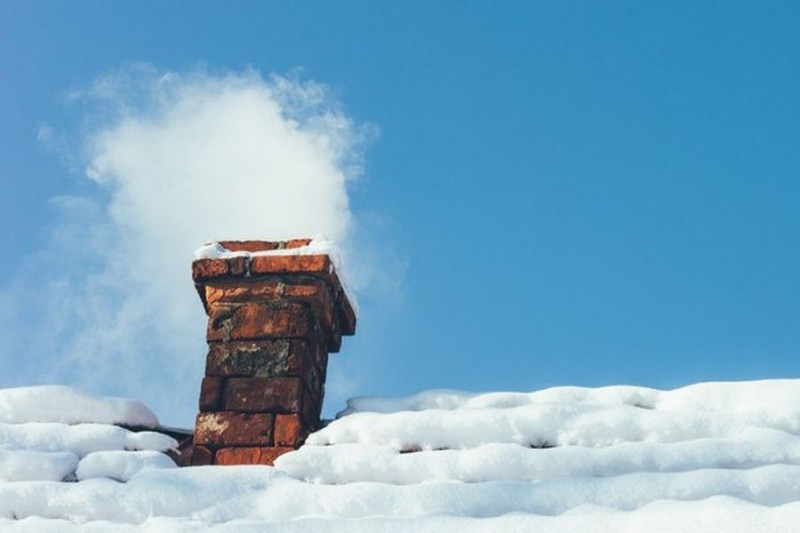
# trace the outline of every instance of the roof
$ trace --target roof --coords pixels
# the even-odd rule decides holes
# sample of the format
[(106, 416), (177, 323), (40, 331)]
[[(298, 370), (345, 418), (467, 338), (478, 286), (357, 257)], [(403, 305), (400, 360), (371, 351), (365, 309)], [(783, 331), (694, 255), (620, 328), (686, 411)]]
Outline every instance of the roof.
[[(52, 415), (14, 404), (26, 395), (0, 393), (0, 521), (0, 527), (34, 531), (154, 529), (172, 531), (217, 529), (235, 531), (518, 531), (800, 531), (800, 379), (730, 383), (704, 383), (670, 391), (624, 386), (597, 388), (561, 387), (529, 393), (470, 394), (452, 391), (432, 391), (401, 399), (353, 399), (339, 418), (311, 436), (301, 449), (278, 458), (275, 467), (261, 466), (175, 468), (161, 460), (124, 467), (134, 461), (91, 459), (106, 451), (131, 457), (146, 451), (158, 455), (170, 438), (153, 432), (135, 433), (107, 424), (120, 420), (105, 413), (102, 423), (84, 424), (90, 412), (55, 423)], [(67, 453), (75, 457), (69, 468), (8, 468), (9, 464), (57, 464)], [(25, 437), (46, 427), (49, 439)], [(95, 475), (80, 476), (82, 465)], [(116, 441), (103, 435), (119, 430)], [(88, 469), (94, 460), (105, 468)], [(97, 439), (99, 448), (85, 445)]]

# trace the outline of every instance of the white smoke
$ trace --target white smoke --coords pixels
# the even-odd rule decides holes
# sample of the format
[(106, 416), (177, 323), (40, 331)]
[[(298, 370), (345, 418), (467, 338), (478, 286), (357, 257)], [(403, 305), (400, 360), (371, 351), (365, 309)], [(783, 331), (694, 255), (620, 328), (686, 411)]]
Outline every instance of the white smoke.
[[(355, 228), (346, 186), (360, 174), (364, 142), (371, 129), (357, 126), (343, 112), (324, 85), (291, 77), (272, 76), (265, 79), (255, 71), (223, 74), (161, 72), (140, 66), (108, 74), (74, 97), (87, 106), (91, 116), (82, 135), (87, 175), (100, 190), (54, 200), (63, 217), (55, 229), (52, 246), (29, 262), (47, 271), (27, 275), (3, 292), (19, 308), (13, 313), (20, 326), (17, 345), (7, 342), (0, 358), (5, 373), (36, 374), (40, 381), (70, 382), (94, 390), (146, 399), (167, 422), (192, 424), (205, 356), (204, 335), (205, 317), (188, 273), (193, 250), (208, 241), (220, 239), (273, 239), (325, 235), (347, 246)], [(17, 349), (31, 355), (23, 364), (12, 356)]]

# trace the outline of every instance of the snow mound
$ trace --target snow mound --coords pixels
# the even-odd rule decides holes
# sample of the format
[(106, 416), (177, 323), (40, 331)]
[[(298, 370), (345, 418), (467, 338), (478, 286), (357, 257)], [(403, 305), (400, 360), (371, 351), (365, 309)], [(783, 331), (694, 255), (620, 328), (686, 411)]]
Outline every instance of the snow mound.
[(25, 450), (0, 450), (0, 481), (21, 481), (25, 480), (34, 481), (59, 481), (69, 478), (76, 470), (79, 463), (79, 458), (77, 454), (69, 452), (48, 452)]
[(584, 387), (555, 387), (527, 393), (510, 392), (471, 393), (449, 390), (429, 390), (407, 398), (362, 397), (350, 399), (345, 410), (339, 416), (359, 412), (391, 413), (404, 411), (443, 410), (458, 410), (488, 408), (508, 408), (528, 405), (559, 404), (595, 405), (600, 406), (627, 405), (649, 409), (678, 410), (689, 408), (693, 410), (755, 412), (794, 410), (794, 400), (800, 387), (800, 380), (785, 379), (737, 382), (711, 382), (699, 383), (668, 391), (643, 387), (620, 385), (594, 388)]
[(751, 429), (764, 429), (796, 434), (800, 431), (800, 380), (772, 380), (740, 383), (704, 383), (670, 391), (661, 391), (644, 387), (616, 386), (599, 388), (561, 387), (530, 393), (506, 393), (470, 394), (451, 391), (430, 391), (405, 399), (360, 398), (350, 401), (338, 420), (311, 436), (306, 443), (314, 446), (349, 443), (381, 445), (400, 451), (473, 448), (491, 443), (508, 443), (534, 448), (562, 446), (604, 447), (628, 442), (675, 443), (707, 438), (734, 438)]
[(142, 403), (127, 399), (104, 397), (89, 394), (68, 386), (51, 385), (47, 386), (23, 387), (7, 389), (0, 389), (0, 422), (15, 424), (27, 422), (57, 422), (69, 424), (82, 423), (121, 424), (130, 426), (153, 427), (158, 426), (158, 421), (154, 414)]
[(144, 450), (140, 451), (131, 451), (113, 450), (109, 451), (100, 451), (89, 454), (81, 460), (75, 473), (78, 480), (83, 480), (95, 478), (108, 478), (123, 482), (129, 481), (134, 475), (147, 468), (176, 468), (177, 466), (171, 459), (162, 453)]

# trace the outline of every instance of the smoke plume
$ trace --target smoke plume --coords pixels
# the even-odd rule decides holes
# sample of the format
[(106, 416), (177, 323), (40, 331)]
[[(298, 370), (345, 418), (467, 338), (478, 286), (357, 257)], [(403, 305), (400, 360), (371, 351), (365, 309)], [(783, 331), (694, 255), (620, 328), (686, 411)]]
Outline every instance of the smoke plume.
[[(264, 77), (253, 71), (223, 74), (162, 72), (139, 65), (104, 76), (71, 98), (88, 111), (79, 139), (88, 187), (81, 185), (85, 193), (52, 200), (60, 216), (49, 247), (28, 260), (16, 282), (2, 291), (12, 307), (16, 328), (15, 340), (6, 342), (0, 358), (6, 377), (13, 367), (19, 381), (69, 383), (102, 392), (145, 398), (168, 423), (192, 424), (204, 358), (204, 313), (190, 280), (189, 267), (195, 247), (216, 239), (274, 239), (323, 235), (339, 241), (346, 250), (355, 227), (346, 187), (361, 174), (363, 147), (370, 128), (358, 126), (342, 111), (325, 86), (293, 77)], [(24, 362), (14, 354), (26, 353)]]

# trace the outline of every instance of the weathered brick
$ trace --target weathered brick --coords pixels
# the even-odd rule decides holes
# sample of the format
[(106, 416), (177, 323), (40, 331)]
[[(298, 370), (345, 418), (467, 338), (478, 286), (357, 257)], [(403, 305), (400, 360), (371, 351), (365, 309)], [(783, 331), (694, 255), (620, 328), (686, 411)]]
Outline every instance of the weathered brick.
[(274, 438), (275, 446), (287, 446), (296, 447), (304, 441), (306, 434), (301, 418), (299, 414), (279, 414), (275, 416)]
[(299, 239), (292, 239), (285, 241), (264, 241), (256, 240), (234, 241), (218, 241), (224, 248), (232, 252), (245, 251), (253, 253), (278, 249), (289, 249), (307, 246), (312, 240), (308, 238), (303, 238)]
[(330, 258), (326, 255), (270, 255), (268, 256), (256, 256), (251, 258), (251, 271), (252, 275), (263, 274), (296, 273), (305, 273), (313, 275), (317, 275), (326, 278), (330, 275), (331, 267)]
[(279, 456), (294, 450), (290, 447), (234, 447), (230, 448), (221, 448), (216, 452), (215, 463), (218, 465), (233, 465), (254, 464), (273, 465), (275, 461)]
[(192, 264), (192, 276), (194, 280), (197, 280), (215, 278), (227, 275), (229, 272), (229, 266), (226, 260), (222, 259), (200, 259), (194, 261)]
[(351, 303), (347, 297), (345, 292), (342, 289), (336, 299), (336, 304), (338, 312), (339, 324), (341, 335), (354, 335), (356, 327), (356, 315)]
[(236, 257), (228, 258), (229, 270), (230, 275), (235, 276), (241, 276), (246, 273), (247, 267), (248, 258), (241, 256)]
[(325, 291), (325, 285), (323, 281), (309, 278), (303, 280), (303, 283), (294, 283), (285, 285), (284, 290), (284, 294), (288, 297), (306, 300), (306, 301), (317, 297), (320, 291), (320, 287)]
[(212, 307), (218, 303), (231, 303), (266, 302), (279, 300), (284, 285), (276, 280), (256, 280), (247, 278), (238, 280), (223, 280), (216, 282), (210, 282), (205, 285), (205, 295), (207, 304)]
[(283, 307), (275, 308), (266, 305), (250, 304), (244, 304), (234, 309), (231, 322), (230, 338), (234, 340), (243, 340), (267, 338), (303, 337), (307, 335), (309, 318), (308, 310), (300, 304), (287, 304)]
[(307, 389), (309, 394), (310, 401), (315, 405), (321, 405), (323, 401), (324, 395), (324, 381), (319, 380), (307, 385)]
[(230, 339), (232, 324), (232, 318), (235, 308), (228, 306), (217, 305), (208, 308), (208, 314), (209, 318), (207, 323), (206, 338), (208, 342), (225, 341)]
[(179, 467), (191, 466), (193, 458), (193, 438), (191, 437), (181, 439), (177, 447), (163, 452), (174, 461)]
[(278, 378), (232, 378), (228, 380), (224, 402), (224, 409), (229, 410), (251, 412), (272, 412), (295, 413), (301, 412), (305, 388), (300, 378), (290, 377), (280, 377)]
[(304, 420), (309, 428), (315, 428), (319, 425), (323, 391), (320, 391), (320, 397), (318, 401), (314, 399), (308, 389), (304, 389), (302, 393), (301, 408), (301, 413)]
[(286, 240), (284, 248), (289, 249), (297, 248), (309, 245), (312, 239), (306, 238), (296, 239)]
[(308, 349), (308, 358), (307, 371), (301, 376), (305, 385), (312, 394), (312, 397), (315, 401), (322, 397), (321, 391), (324, 385), (328, 353), (323, 339), (312, 339), (308, 341), (307, 351)]
[(326, 331), (326, 338), (325, 345), (328, 352), (335, 353), (339, 353), (341, 346), (341, 341), (342, 337), (336, 322), (335, 321), (332, 328)]
[(333, 328), (334, 317), (333, 313), (334, 311), (333, 306), (327, 286), (322, 280), (307, 279), (303, 284), (286, 284), (283, 291), (284, 295), (287, 300), (301, 301), (306, 302), (311, 306), (314, 311), (315, 317), (321, 322), (323, 329), (328, 330)]
[(324, 383), (326, 381), (327, 367), (329, 356), (328, 351), (322, 343), (316, 343), (310, 350), (312, 353), (310, 357), (319, 373), (319, 380)]
[(218, 446), (233, 445), (271, 445), (273, 418), (271, 414), (261, 413), (244, 413), (223, 411), (202, 413), (197, 416), (194, 439), (196, 445)]
[(197, 466), (205, 465), (209, 465), (213, 463), (214, 454), (208, 447), (202, 446), (194, 445), (192, 452), (192, 457), (191, 464)]
[(276, 249), (280, 246), (281, 242), (249, 240), (244, 241), (219, 241), (219, 244), (223, 246), (226, 249), (232, 252), (244, 251), (251, 252), (255, 252), (268, 251)]
[(199, 401), (199, 407), (200, 411), (208, 411), (220, 409), (222, 401), (222, 392), (224, 381), (222, 378), (213, 376), (205, 376), (201, 383), (201, 389)]
[(318, 375), (318, 364), (308, 352), (308, 347), (305, 341), (293, 339), (280, 339), (278, 340), (244, 341), (235, 341), (210, 344), (206, 364), (206, 375), (213, 376), (240, 377), (276, 377)]

